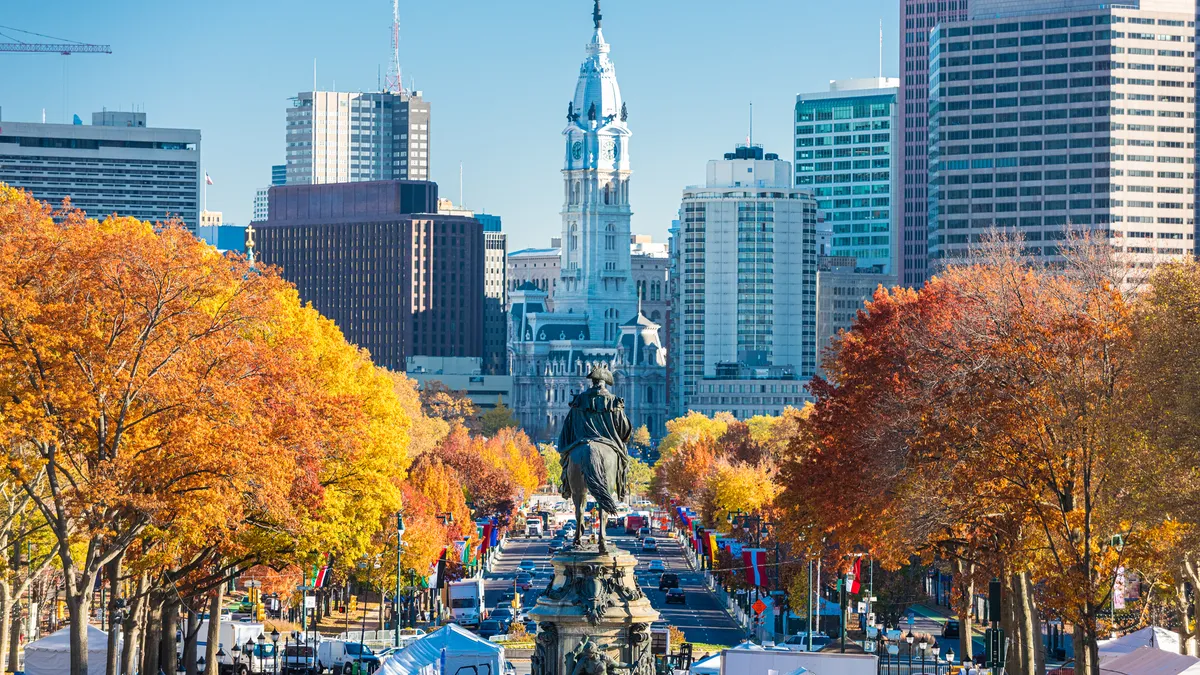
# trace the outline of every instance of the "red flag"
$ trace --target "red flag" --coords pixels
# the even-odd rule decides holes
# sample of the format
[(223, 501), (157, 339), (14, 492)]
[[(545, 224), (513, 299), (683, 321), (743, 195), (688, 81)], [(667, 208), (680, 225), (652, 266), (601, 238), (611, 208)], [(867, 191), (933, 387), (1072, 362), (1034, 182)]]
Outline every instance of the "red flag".
[(853, 574), (853, 578), (851, 582), (849, 591), (852, 595), (860, 593), (861, 588), (861, 563), (862, 557), (857, 557), (852, 568)]
[(745, 574), (746, 582), (752, 586), (756, 587), (765, 585), (766, 581), (765, 559), (766, 549), (743, 549), (742, 556)]

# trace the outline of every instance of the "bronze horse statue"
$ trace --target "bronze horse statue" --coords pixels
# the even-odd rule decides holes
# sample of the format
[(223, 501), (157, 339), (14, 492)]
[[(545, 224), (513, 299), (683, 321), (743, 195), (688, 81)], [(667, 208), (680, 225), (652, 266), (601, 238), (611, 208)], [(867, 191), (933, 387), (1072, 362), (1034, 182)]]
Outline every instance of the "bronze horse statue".
[(573, 500), (577, 526), (573, 544), (577, 547), (581, 544), (584, 510), (587, 494), (591, 493), (599, 510), (597, 522), (599, 553), (606, 553), (605, 532), (606, 517), (617, 512), (617, 502), (627, 498), (629, 457), (625, 448), (632, 432), (631, 424), (625, 413), (623, 399), (614, 396), (607, 387), (613, 384), (612, 375), (604, 365), (593, 367), (588, 376), (593, 386), (574, 397), (560, 434), (559, 449), (562, 468), (561, 490), (564, 498)]

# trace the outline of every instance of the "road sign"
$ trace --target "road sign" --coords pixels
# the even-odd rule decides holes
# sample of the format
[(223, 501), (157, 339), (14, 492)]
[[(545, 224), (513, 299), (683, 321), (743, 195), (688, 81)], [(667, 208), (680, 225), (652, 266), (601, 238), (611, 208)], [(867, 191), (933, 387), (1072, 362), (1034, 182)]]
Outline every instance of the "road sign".
[(876, 642), (872, 640), (868, 640), (864, 642), (864, 651), (868, 653), (874, 653), (876, 650)]
[(864, 601), (858, 601), (857, 604), (857, 612), (855, 613), (862, 614), (867, 614), (867, 603)]
[(316, 597), (311, 595), (306, 595), (304, 598), (304, 608), (316, 610)]
[(987, 647), (986, 666), (994, 668), (1003, 668), (1005, 660), (1005, 634), (1003, 629), (997, 628), (988, 628), (985, 634), (985, 643)]
[(756, 614), (761, 615), (765, 611), (766, 607), (765, 603), (761, 599), (757, 599), (752, 607)]

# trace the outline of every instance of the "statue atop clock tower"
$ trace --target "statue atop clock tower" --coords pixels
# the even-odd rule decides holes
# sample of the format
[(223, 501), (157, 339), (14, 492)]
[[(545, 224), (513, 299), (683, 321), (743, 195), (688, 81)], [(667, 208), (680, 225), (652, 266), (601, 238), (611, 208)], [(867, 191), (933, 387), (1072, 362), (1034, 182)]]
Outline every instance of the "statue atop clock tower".
[(636, 289), (632, 279), (629, 246), (631, 231), (629, 197), (630, 182), (628, 109), (622, 99), (613, 63), (609, 57), (610, 47), (603, 38), (599, 0), (595, 0), (593, 14), (594, 32), (581, 67), (574, 97), (568, 105), (568, 121), (564, 131), (564, 203), (562, 211), (562, 244), (561, 277), (556, 297), (558, 311), (587, 315), (592, 339), (609, 341), (619, 336), (621, 324), (634, 318), (637, 313)]

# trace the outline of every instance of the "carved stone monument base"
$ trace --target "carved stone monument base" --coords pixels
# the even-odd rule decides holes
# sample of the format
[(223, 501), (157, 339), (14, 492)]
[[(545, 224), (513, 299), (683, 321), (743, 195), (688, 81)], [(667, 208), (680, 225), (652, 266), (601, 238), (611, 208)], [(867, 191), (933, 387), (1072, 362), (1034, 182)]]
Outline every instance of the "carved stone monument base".
[(611, 673), (654, 674), (650, 627), (660, 616), (639, 588), (634, 573), (637, 562), (635, 557), (609, 543), (609, 553), (600, 553), (595, 545), (585, 545), (557, 553), (551, 560), (556, 574), (529, 614), (540, 625), (531, 666), (533, 675), (607, 675)]

